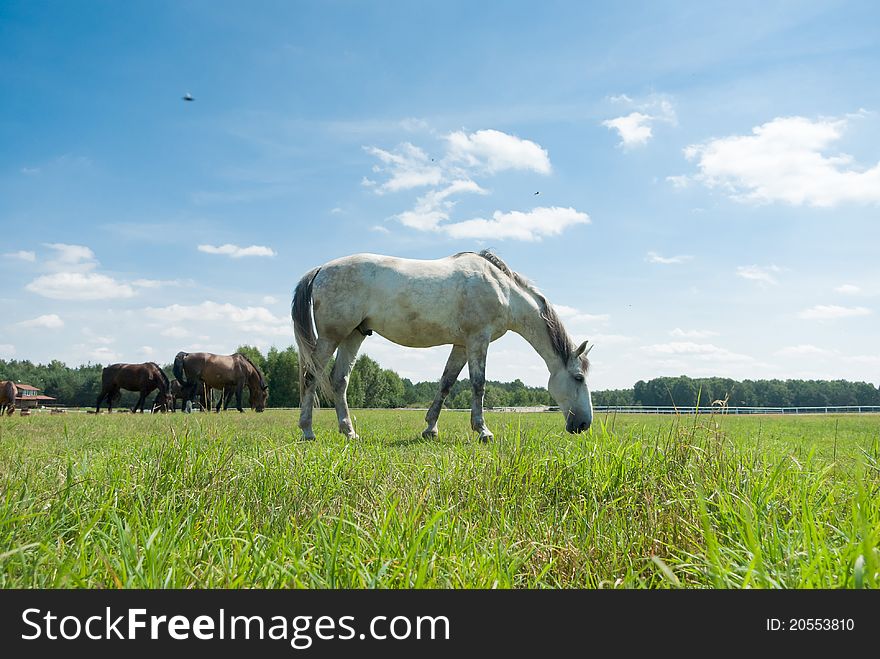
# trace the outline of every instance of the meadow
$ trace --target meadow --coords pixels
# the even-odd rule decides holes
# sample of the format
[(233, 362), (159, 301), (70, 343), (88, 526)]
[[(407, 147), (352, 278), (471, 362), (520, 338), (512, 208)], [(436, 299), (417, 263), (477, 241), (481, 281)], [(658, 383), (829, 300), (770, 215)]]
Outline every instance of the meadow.
[(213, 414), (38, 414), (0, 419), (0, 586), (7, 588), (160, 588), (164, 587), (457, 588), (856, 588), (880, 586), (880, 415), (752, 416), (597, 415), (589, 433), (568, 436), (559, 413), (486, 413), (496, 441), (477, 443), (465, 412), (443, 412), (439, 439), (421, 439), (424, 412), (405, 410), (355, 410), (361, 440), (349, 441), (336, 433), (334, 412), (323, 408), (315, 413), (316, 442), (299, 442), (295, 410)]

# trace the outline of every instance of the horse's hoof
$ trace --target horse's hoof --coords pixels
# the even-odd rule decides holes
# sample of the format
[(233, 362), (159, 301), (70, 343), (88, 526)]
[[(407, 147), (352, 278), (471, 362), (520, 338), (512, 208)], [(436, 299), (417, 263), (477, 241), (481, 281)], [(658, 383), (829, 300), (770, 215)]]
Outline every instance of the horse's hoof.
[(437, 438), (439, 434), (437, 430), (426, 429), (422, 433), (422, 437), (426, 439), (433, 439)]
[(494, 439), (494, 435), (490, 432), (486, 431), (488, 432), (484, 432), (479, 435), (479, 441), (483, 443), (487, 443), (492, 440)]
[(309, 433), (304, 432), (302, 436), (302, 440), (305, 441), (315, 441), (316, 437), (314, 433), (315, 432), (307, 432)]
[(343, 433), (347, 439), (352, 440), (358, 440), (360, 439), (359, 435), (355, 432), (351, 432), (353, 433)]

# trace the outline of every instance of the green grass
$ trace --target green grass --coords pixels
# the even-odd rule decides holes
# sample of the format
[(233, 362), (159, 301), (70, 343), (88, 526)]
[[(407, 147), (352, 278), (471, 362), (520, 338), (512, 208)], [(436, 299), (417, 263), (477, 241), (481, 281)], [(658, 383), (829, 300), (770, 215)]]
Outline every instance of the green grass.
[(521, 588), (699, 587), (846, 588), (880, 586), (880, 416), (738, 417), (598, 416), (590, 433), (574, 436), (564, 433), (560, 414), (487, 414), (496, 441), (487, 445), (476, 442), (465, 413), (443, 412), (438, 440), (422, 440), (423, 411), (356, 411), (359, 441), (348, 441), (337, 434), (332, 410), (316, 412), (317, 442), (299, 442), (295, 411), (179, 415), (82, 414), (17, 416), (0, 420), (0, 586), (81, 588), (244, 587)]

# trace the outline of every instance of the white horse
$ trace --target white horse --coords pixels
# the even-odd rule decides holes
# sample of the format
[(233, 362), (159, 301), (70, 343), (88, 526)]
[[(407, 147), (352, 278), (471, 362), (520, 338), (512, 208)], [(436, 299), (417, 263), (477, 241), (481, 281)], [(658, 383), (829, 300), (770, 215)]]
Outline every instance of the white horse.
[[(566, 419), (566, 430), (571, 433), (587, 431), (592, 421), (592, 404), (585, 378), (588, 366), (586, 341), (577, 347), (568, 335), (551, 305), (536, 288), (489, 251), (466, 252), (435, 260), (416, 260), (369, 254), (358, 254), (333, 260), (306, 273), (295, 288), (291, 311), (299, 351), (301, 408), (299, 424), (305, 439), (313, 439), (312, 414), (317, 385), (328, 399), (334, 400), (341, 434), (356, 439), (346, 398), (349, 376), (362, 341), (374, 331), (394, 343), (410, 347), (453, 346), (441, 379), (439, 390), (426, 416), (425, 438), (438, 436), (437, 422), (444, 401), (467, 361), (473, 393), (470, 424), (483, 442), (493, 438), (482, 417), (487, 346), (510, 330), (522, 335), (544, 360), (550, 372), (548, 388)], [(326, 368), (334, 351), (338, 351), (332, 373), (327, 378)]]

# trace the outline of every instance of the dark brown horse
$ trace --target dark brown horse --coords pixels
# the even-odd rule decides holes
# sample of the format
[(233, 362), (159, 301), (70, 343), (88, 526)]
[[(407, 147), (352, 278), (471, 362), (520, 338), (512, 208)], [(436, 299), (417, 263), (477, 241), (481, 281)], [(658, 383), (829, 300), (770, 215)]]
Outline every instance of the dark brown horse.
[(10, 380), (3, 381), (0, 381), (0, 416), (2, 416), (4, 409), (7, 415), (10, 415), (14, 414), (16, 397), (18, 396), (18, 389), (14, 382)]
[[(192, 412), (192, 403), (196, 398), (199, 389), (203, 383), (213, 389), (222, 389), (226, 399), (227, 406), (233, 392), (236, 396), (237, 409), (242, 413), (242, 394), (244, 386), (248, 386), (251, 407), (258, 412), (264, 411), (268, 394), (268, 386), (260, 370), (244, 354), (220, 355), (205, 352), (189, 353), (180, 351), (176, 356), (173, 367), (173, 373), (189, 393), (186, 411)], [(216, 410), (220, 412), (220, 402)]]
[(102, 372), (102, 389), (96, 403), (96, 413), (99, 413), (102, 401), (106, 398), (108, 405), (108, 411), (112, 412), (113, 401), (118, 395), (121, 389), (140, 392), (140, 396), (131, 411), (136, 412), (139, 408), (142, 413), (146, 396), (154, 390), (159, 389), (153, 404), (153, 410), (158, 409), (166, 412), (171, 401), (170, 386), (166, 373), (155, 363), (147, 362), (139, 364), (131, 364), (119, 363), (105, 367)]

